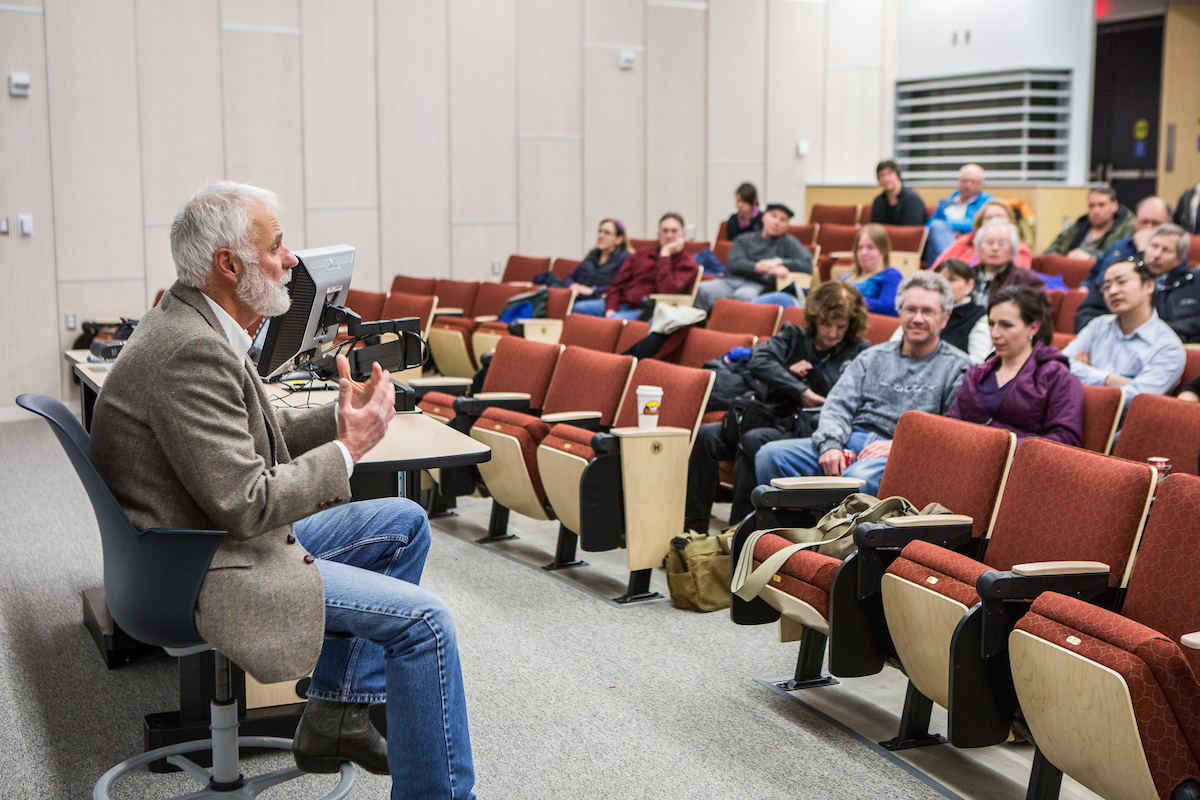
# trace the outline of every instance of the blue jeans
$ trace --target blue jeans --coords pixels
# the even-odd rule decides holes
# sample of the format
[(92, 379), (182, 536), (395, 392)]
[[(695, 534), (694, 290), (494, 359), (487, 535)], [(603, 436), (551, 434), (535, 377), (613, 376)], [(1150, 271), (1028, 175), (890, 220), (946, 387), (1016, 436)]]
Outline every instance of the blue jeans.
[[(758, 484), (769, 484), (772, 478), (798, 476), (817, 476), (825, 474), (819, 463), (819, 455), (811, 438), (770, 442), (762, 447), (755, 458), (755, 471)], [(887, 457), (878, 457), (863, 461), (857, 461), (842, 473), (846, 477), (863, 479), (866, 483), (860, 492), (876, 496), (881, 477), (887, 462)], [(842, 449), (859, 452), (870, 443), (886, 438), (874, 433), (859, 429), (854, 429)]]
[(352, 503), (324, 511), (295, 523), (297, 539), (316, 557), (324, 583), (327, 633), (350, 634), (353, 638), (327, 638), (311, 680), (308, 697), (342, 702), (377, 703), (386, 701), (388, 761), (393, 782), (391, 798), (473, 798), (474, 776), (463, 687), (453, 617), (439, 597), (418, 586), (430, 542), (430, 529), (422, 508), (407, 499), (390, 498)]
[(928, 224), (929, 231), (927, 239), (926, 257), (928, 263), (932, 264), (940, 254), (952, 245), (961, 234), (953, 229), (945, 220), (931, 220)]
[(606, 308), (605, 305), (605, 299), (601, 296), (600, 298), (576, 299), (572, 307), (572, 313), (578, 313), (593, 316), (604, 317)]
[(785, 308), (798, 305), (797, 297), (789, 292), (785, 291), (775, 291), (761, 294), (751, 302), (762, 304), (774, 304), (779, 305)]

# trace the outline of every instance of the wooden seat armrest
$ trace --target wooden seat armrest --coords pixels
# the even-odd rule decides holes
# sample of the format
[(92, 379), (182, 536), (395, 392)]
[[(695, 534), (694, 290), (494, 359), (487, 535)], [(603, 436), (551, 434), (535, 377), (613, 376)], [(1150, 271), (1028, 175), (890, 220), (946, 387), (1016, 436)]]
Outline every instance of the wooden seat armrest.
[(1200, 632), (1193, 632), (1182, 636), (1180, 640), (1183, 646), (1193, 649), (1200, 649)]
[(541, 420), (551, 425), (559, 423), (566, 422), (577, 424), (582, 421), (591, 420), (598, 420), (602, 417), (602, 413), (598, 411), (565, 411), (541, 415)]
[(686, 429), (667, 426), (661, 426), (651, 429), (644, 429), (632, 426), (628, 427), (613, 428), (610, 432), (612, 435), (622, 439), (627, 438), (652, 437), (691, 436), (691, 431)]
[(531, 394), (520, 392), (485, 392), (475, 394), (473, 399), (482, 400), (520, 400), (522, 399), (527, 401), (531, 399)]
[(463, 316), (463, 308), (447, 307), (436, 307), (433, 312), (433, 317), (442, 316)]
[(974, 521), (972, 517), (966, 515), (952, 514), (933, 514), (925, 515), (920, 514), (908, 516), (890, 518), (884, 521), (889, 526), (900, 528), (959, 525), (963, 524), (972, 525)]
[(477, 394), (471, 397), (460, 397), (455, 399), (454, 406), (455, 413), (479, 416), (488, 408), (500, 408), (525, 413), (529, 412), (531, 398), (529, 394), (517, 392), (491, 392)]
[(472, 384), (472, 379), (468, 378), (438, 376), (413, 378), (406, 382), (414, 391), (415, 395), (419, 399), (429, 392), (438, 391), (448, 394), (457, 396), (465, 394), (470, 388)]
[(673, 294), (655, 293), (648, 296), (657, 303), (664, 303), (668, 305), (693, 305), (693, 296), (690, 294)]
[(799, 476), (776, 478), (771, 480), (771, 486), (777, 489), (789, 490), (804, 489), (859, 488), (865, 485), (865, 480), (856, 478), (837, 476)]
[(474, 317), (475, 321), (480, 323), (498, 321), (498, 315), (481, 315)]
[(827, 254), (835, 260), (848, 259), (853, 259), (855, 254), (851, 251), (832, 251)]
[(1075, 574), (1106, 574), (1110, 571), (1110, 567), (1102, 562), (1088, 561), (1063, 561), (1034, 562), (1014, 565), (1011, 571), (1015, 574), (1021, 576), (1037, 576)]
[(806, 289), (810, 288), (813, 277), (811, 273), (797, 272), (788, 272), (787, 275), (776, 277), (776, 291), (781, 291), (794, 284), (799, 289)]

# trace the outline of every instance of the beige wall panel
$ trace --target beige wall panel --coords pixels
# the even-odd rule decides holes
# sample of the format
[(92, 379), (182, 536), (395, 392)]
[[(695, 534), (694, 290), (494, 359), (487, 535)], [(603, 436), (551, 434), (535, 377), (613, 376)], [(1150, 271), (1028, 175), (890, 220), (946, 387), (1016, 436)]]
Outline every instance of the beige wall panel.
[(883, 28), (886, 0), (836, 0), (825, 4), (827, 9), (826, 41), (828, 62), (836, 64), (853, 64), (863, 66), (879, 66), (882, 62), (884, 45), (883, 38)]
[(146, 270), (145, 293), (145, 309), (150, 307), (158, 290), (167, 288), (176, 281), (176, 271), (170, 247), (170, 228), (165, 225), (150, 225), (145, 227)]
[[(12, 407), (15, 396), (26, 391), (60, 396), (59, 348), (53, 332), (62, 328), (57, 312), (51, 170), (45, 49), (44, 16), (37, 13), (0, 11), (0, 76), (20, 71), (31, 75), (30, 97), (21, 98), (9, 97), (6, 86), (0, 99), (0, 217), (8, 219), (11, 235), (0, 237), (0, 263), (4, 268), (6, 290), (0, 296), (0, 313), (10, 331), (32, 333), (21, 347), (11, 348), (6, 356), (7, 368), (0, 372), (0, 408)], [(19, 236), (16, 231), (16, 214), (29, 213), (35, 217), (34, 237)]]
[(887, 159), (894, 157), (895, 87), (898, 59), (899, 0), (884, 0), (883, 41), (881, 76), (881, 151)]
[(645, 232), (645, 60), (641, 52), (632, 70), (618, 69), (616, 50), (586, 48), (584, 54), (584, 137), (583, 141), (584, 175), (584, 230), (590, 234), (602, 218), (615, 217), (623, 221), (630, 236), (641, 238)]
[(518, 105), (519, 109), (518, 130), (521, 135), (559, 135), (578, 136), (582, 130), (582, 62), (581, 17), (583, 0), (518, 0)]
[(645, 0), (583, 0), (583, 23), (585, 44), (601, 44), (644, 45), (646, 6)]
[(278, 194), (283, 206), (281, 217), (284, 233), (293, 250), (305, 247), (305, 211), (300, 74), (300, 36), (283, 33), (250, 32), (225, 29), (223, 33), (225, 124), (227, 178), (268, 188)]
[[(88, 281), (60, 283), (58, 289), (60, 306), (64, 314), (75, 314), (79, 322), (88, 321), (115, 321), (122, 317), (136, 319), (140, 318), (146, 309), (145, 280), (126, 281)], [(65, 363), (61, 352), (70, 346), (81, 331), (67, 331), (60, 326), (58, 347), (54, 354), (54, 363), (62, 378), (63, 396), (78, 397), (77, 389), (72, 389), (71, 370)]]
[(142, 180), (145, 220), (152, 223), (170, 221), (181, 205), (201, 184), (224, 177), (224, 151), (222, 117), (219, 5), (216, 0), (200, 0), (184, 3), (163, 3), (152, 0), (136, 0), (139, 109), (142, 139)]
[(705, 11), (677, 7), (649, 6), (647, 10), (646, 172), (645, 227), (651, 228), (661, 214), (669, 210), (680, 212), (689, 223), (703, 230), (704, 222), (706, 178), (706, 137), (704, 127), (706, 99), (706, 49), (700, 44), (706, 41), (707, 15)]
[[(697, 239), (713, 240), (721, 223), (736, 211), (734, 197), (736, 189), (741, 183), (749, 181), (755, 185), (759, 192), (759, 206), (764, 209), (767, 203), (774, 202), (774, 198), (764, 194), (764, 167), (761, 162), (756, 164), (709, 164), (707, 201), (708, 205), (708, 226), (697, 230)], [(799, 214), (800, 208), (792, 207)]]
[(301, 11), (304, 34), (301, 40), (306, 198), (309, 207), (338, 206), (378, 206), (378, 168), (377, 164), (374, 0), (303, 0)]
[(452, 276), (458, 280), (499, 280), (492, 272), (491, 267), (492, 261), (499, 261), (502, 267), (508, 256), (517, 251), (517, 225), (454, 225), (452, 231), (452, 247), (456, 258)]
[(702, 238), (713, 238), (720, 222), (733, 212), (732, 194), (739, 184), (749, 179), (762, 192), (763, 159), (765, 136), (766, 99), (765, 95), (766, 0), (710, 0), (708, 34), (708, 167), (706, 220), (697, 235)]
[(381, 251), (382, 273), (388, 286), (396, 273), (444, 277), (449, 276), (450, 240), (448, 130), (447, 0), (401, 0), (378, 5), (378, 87)]
[[(825, 108), (825, 24), (826, 4), (783, 0), (768, 0), (768, 48), (767, 95), (773, 99), (767, 107), (765, 195), (798, 209), (805, 206), (805, 188), (808, 182), (822, 182), (821, 164), (823, 157), (824, 127), (821, 110)], [(797, 140), (808, 140), (811, 151), (807, 157), (796, 156)]]
[[(1196, 80), (1200, 72), (1200, 6), (1175, 2), (1168, 5), (1164, 42), (1164, 66), (1162, 82), (1158, 176), (1158, 193), (1174, 205), (1183, 192), (1200, 181), (1200, 83)], [(1166, 131), (1169, 124), (1175, 125), (1175, 147), (1174, 170), (1166, 172)]]
[[(144, 275), (141, 178), (134, 13), (132, 0), (106, 4), (55, 2), (49, 3), (45, 15), (56, 247), (59, 277), (78, 277)], [(103, 42), (104, 58), (96, 58), (96, 42)]]
[(356, 248), (351, 287), (361, 290), (376, 291), (389, 288), (391, 280), (390, 274), (386, 286), (381, 286), (379, 259), (379, 239), (378, 216), (376, 210), (332, 210), (328, 211), (310, 211), (308, 215), (308, 239), (312, 248), (340, 244), (349, 244)]
[(582, 147), (580, 141), (564, 140), (527, 140), (520, 141), (520, 161), (519, 252), (529, 255), (581, 258), (592, 242), (586, 238), (582, 218)]
[(868, 182), (873, 174), (874, 166), (887, 153), (883, 145), (881, 72), (878, 68), (850, 69), (838, 69), (830, 67), (827, 72), (827, 100), (825, 113), (824, 182)]
[(238, 25), (295, 28), (300, 28), (299, 4), (297, 0), (221, 0), (221, 22), (225, 25)]
[[(452, 223), (509, 223), (517, 220), (516, 73), (516, 0), (451, 0), (449, 10), (449, 77), (451, 209)], [(461, 252), (454, 245), (463, 239), (457, 233), (452, 239), (452, 272), (456, 277), (477, 270), (474, 248)]]

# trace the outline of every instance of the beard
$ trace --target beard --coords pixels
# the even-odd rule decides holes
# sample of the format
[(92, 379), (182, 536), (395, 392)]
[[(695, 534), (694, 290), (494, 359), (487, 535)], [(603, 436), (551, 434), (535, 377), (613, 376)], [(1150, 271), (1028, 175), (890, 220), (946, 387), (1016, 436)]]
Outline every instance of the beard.
[(284, 314), (291, 306), (291, 298), (286, 286), (292, 274), (286, 271), (279, 282), (272, 281), (261, 268), (261, 264), (256, 255), (250, 258), (242, 258), (245, 269), (243, 278), (238, 284), (235, 292), (237, 299), (259, 315), (269, 318)]

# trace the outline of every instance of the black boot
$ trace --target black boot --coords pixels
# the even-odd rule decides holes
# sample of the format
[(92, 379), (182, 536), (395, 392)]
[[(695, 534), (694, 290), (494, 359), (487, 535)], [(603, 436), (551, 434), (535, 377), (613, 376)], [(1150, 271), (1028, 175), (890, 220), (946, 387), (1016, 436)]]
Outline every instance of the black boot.
[(369, 720), (367, 703), (345, 703), (309, 698), (293, 739), (292, 751), (298, 768), (305, 773), (335, 773), (344, 761), (349, 761), (374, 774), (389, 774), (386, 741)]

